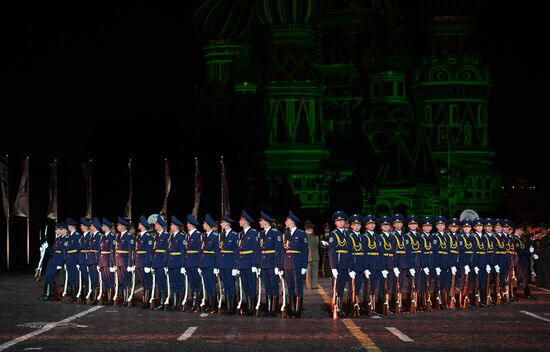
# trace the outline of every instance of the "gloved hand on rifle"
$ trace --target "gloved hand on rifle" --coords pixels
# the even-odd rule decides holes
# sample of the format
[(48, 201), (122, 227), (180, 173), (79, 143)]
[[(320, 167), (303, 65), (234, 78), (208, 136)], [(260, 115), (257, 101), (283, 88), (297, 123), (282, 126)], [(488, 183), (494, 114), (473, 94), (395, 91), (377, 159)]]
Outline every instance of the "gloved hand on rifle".
[(496, 265), (494, 266), (495, 270), (496, 273), (500, 273), (500, 269), (499, 265)]
[(489, 264), (487, 264), (486, 267), (486, 272), (489, 274), (491, 272), (491, 268)]
[(371, 274), (371, 273), (367, 268), (364, 272), (365, 275), (367, 279), (369, 279)]
[(236, 269), (232, 269), (232, 276), (237, 276), (238, 272), (238, 270)]
[(456, 275), (457, 271), (457, 270), (456, 266), (452, 266), (451, 269), (452, 275)]
[(477, 275), (479, 272), (479, 268), (477, 266), (473, 268), (475, 269), (474, 270)]
[(332, 274), (335, 279), (338, 277), (338, 271), (339, 270), (335, 269), (330, 270), (332, 271)]
[(150, 273), (151, 272), (151, 268), (149, 267), (144, 267), (144, 272), (146, 273)]
[(384, 279), (388, 277), (387, 276), (389, 272), (390, 271), (384, 270), (381, 271), (381, 272)]
[(423, 268), (423, 270), (425, 274), (425, 275), (429, 275), (430, 271), (428, 267), (424, 267), (426, 268)]
[(465, 265), (464, 268), (465, 274), (468, 275), (470, 271), (470, 269), (468, 265)]
[(186, 274), (186, 270), (183, 266), (180, 271), (180, 273), (185, 275)]
[(436, 274), (438, 276), (440, 276), (441, 271), (442, 270), (438, 267), (435, 268)]
[(350, 271), (349, 274), (349, 275), (351, 279), (355, 279), (356, 273), (354, 271)]
[(414, 268), (413, 268), (409, 269), (409, 271), (410, 275), (414, 277), (416, 272)]
[(394, 266), (393, 271), (396, 277), (399, 277), (400, 273), (400, 271), (396, 266), (395, 268)]

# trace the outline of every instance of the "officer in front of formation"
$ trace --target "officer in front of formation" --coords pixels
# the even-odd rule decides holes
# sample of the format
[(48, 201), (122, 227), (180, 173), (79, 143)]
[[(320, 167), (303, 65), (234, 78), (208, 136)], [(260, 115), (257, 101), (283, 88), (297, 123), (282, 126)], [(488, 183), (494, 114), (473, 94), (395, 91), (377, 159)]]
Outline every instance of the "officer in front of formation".
[(250, 225), (256, 221), (251, 217), (244, 209), (239, 220), (239, 224), (243, 230), (239, 233), (238, 240), (239, 255), (238, 258), (239, 268), (242, 288), (247, 298), (247, 308), (245, 313), (248, 317), (253, 315), (255, 297), (257, 296), (256, 279), (260, 274), (258, 270), (259, 258), (259, 251), (258, 232)]
[(156, 286), (152, 291), (157, 290), (159, 295), (160, 303), (158, 307), (156, 307), (155, 302), (157, 300), (153, 300), (150, 308), (159, 311), (165, 309), (165, 303), (167, 296), (167, 279), (168, 269), (167, 265), (168, 261), (168, 252), (167, 254), (168, 247), (169, 233), (165, 231), (167, 224), (160, 214), (154, 224), (157, 234), (154, 238), (153, 252), (152, 265), (152, 269), (154, 277), (154, 285)]
[[(192, 306), (186, 311), (191, 312), (199, 312), (200, 310), (198, 299), (201, 291), (201, 278), (198, 271), (201, 254), (201, 235), (197, 228), (199, 224), (198, 220), (192, 214), (188, 214), (186, 219), (187, 221), (187, 228), (186, 245), (185, 270), (188, 277), (188, 284), (190, 285), (192, 294)], [(182, 303), (186, 305), (186, 302)]]
[(219, 245), (218, 234), (213, 229), (216, 225), (216, 223), (210, 215), (206, 213), (203, 225), (204, 231), (202, 235), (202, 253), (199, 262), (199, 273), (202, 277), (204, 290), (203, 295), (208, 298), (207, 300), (209, 308), (202, 307), (203, 311), (206, 311), (210, 313), (215, 313), (217, 310), (216, 287), (216, 278), (219, 274), (217, 259), (219, 255)]
[(297, 216), (290, 210), (285, 221), (286, 230), (284, 236), (284, 271), (288, 288), (289, 298), (291, 310), (291, 318), (300, 318), (301, 316), (303, 301), (303, 294), (304, 278), (307, 270), (308, 252), (309, 250), (308, 245), (307, 236), (303, 230), (297, 228), (297, 225), (301, 222)]
[(266, 311), (263, 317), (274, 317), (276, 314), (276, 308), (278, 303), (279, 289), (279, 274), (283, 267), (283, 249), (282, 234), (276, 229), (271, 227), (271, 223), (275, 220), (272, 217), (263, 211), (260, 214), (259, 224), (262, 229), (259, 233), (259, 246), (260, 250), (259, 265), (263, 286), (265, 287), (266, 299)]
[(46, 255), (51, 256), (48, 262), (45, 274), (45, 283), (43, 295), (37, 299), (41, 301), (59, 300), (60, 294), (55, 277), (57, 273), (62, 267), (65, 261), (67, 242), (64, 236), (67, 230), (65, 223), (61, 222), (56, 223), (55, 234), (56, 236), (55, 241), (52, 247), (48, 247), (47, 241), (40, 248), (46, 251)]
[(69, 217), (65, 221), (68, 231), (68, 235), (66, 238), (67, 243), (66, 252), (66, 268), (68, 276), (68, 282), (71, 292), (71, 296), (62, 297), (65, 303), (76, 302), (76, 297), (79, 285), (79, 271), (77, 267), (79, 263), (79, 258), (80, 240), (81, 234), (76, 231), (76, 226), (79, 224), (75, 220)]
[(222, 313), (231, 315), (235, 314), (235, 297), (236, 293), (235, 284), (235, 278), (237, 274), (237, 270), (238, 234), (231, 228), (231, 224), (236, 223), (229, 215), (222, 214), (220, 224), (222, 230), (220, 233), (219, 244), (220, 252), (218, 262), (221, 278), (223, 283), (226, 305), (226, 310), (223, 310)]
[(350, 264), (350, 258), (347, 232), (344, 227), (348, 217), (344, 211), (337, 211), (331, 216), (336, 228), (332, 231), (330, 233), (328, 241), (329, 243), (329, 255), (330, 265), (334, 281), (333, 294), (335, 296), (337, 308), (338, 317), (345, 317), (344, 313), (342, 309), (342, 299), (345, 286), (349, 278), (348, 272)]
[(139, 307), (144, 309), (149, 306), (149, 301), (152, 288), (152, 281), (151, 266), (153, 250), (153, 244), (154, 240), (152, 235), (148, 231), (151, 226), (144, 215), (141, 215), (139, 220), (138, 229), (139, 232), (136, 239), (135, 252), (135, 265), (143, 287), (143, 299), (142, 303)]
[[(120, 235), (118, 239), (115, 243), (115, 264), (118, 272), (119, 288), (122, 292), (122, 306), (128, 306), (128, 299), (131, 294), (133, 280), (135, 283), (135, 276), (134, 272), (135, 268), (134, 263), (135, 238), (128, 232), (129, 222), (125, 219), (119, 216), (117, 219), (117, 230), (119, 231)], [(118, 304), (115, 300), (114, 305)], [(131, 279), (134, 275), (134, 280)]]
[(167, 264), (169, 276), (169, 281), (172, 297), (172, 304), (170, 310), (173, 311), (180, 309), (183, 297), (184, 283), (182, 275), (185, 273), (184, 262), (185, 264), (185, 236), (182, 230), (184, 225), (176, 216), (172, 215), (170, 227), (170, 234), (168, 246), (168, 262)]

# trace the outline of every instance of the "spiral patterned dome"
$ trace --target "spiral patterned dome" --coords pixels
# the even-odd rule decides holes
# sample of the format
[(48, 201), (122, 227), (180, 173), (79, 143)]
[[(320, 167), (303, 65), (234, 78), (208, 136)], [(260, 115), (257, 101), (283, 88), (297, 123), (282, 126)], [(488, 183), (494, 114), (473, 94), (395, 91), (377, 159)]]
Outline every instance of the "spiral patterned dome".
[(195, 12), (193, 20), (198, 30), (206, 40), (237, 39), (244, 37), (250, 29), (254, 27), (256, 22), (255, 10), (256, 6), (256, 0), (205, 0), (199, 8)]

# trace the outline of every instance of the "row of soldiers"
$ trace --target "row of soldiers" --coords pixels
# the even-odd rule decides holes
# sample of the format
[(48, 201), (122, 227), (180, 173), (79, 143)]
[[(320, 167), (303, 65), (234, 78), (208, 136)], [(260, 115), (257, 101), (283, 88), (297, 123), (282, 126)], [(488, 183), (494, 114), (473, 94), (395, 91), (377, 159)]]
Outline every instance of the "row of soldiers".
[[(537, 258), (527, 236), (523, 236), (521, 227), (515, 228), (511, 220), (480, 218), (459, 220), (455, 218), (448, 220), (441, 215), (433, 219), (411, 215), (406, 218), (400, 214), (378, 218), (373, 215), (362, 216), (357, 213), (349, 217), (342, 211), (336, 211), (332, 217), (336, 228), (328, 235), (330, 265), (333, 278), (333, 318), (378, 314), (398, 314), (406, 311), (414, 313), (418, 310), (443, 310), (506, 304), (516, 300), (515, 290), (518, 286), (516, 277), (520, 276), (525, 299), (534, 299), (529, 290), (529, 264), (531, 257)], [(348, 289), (348, 304), (342, 306), (346, 285)]]
[[(303, 304), (303, 278), (306, 272), (308, 256), (307, 236), (303, 230), (296, 228), (301, 220), (290, 210), (285, 221), (286, 230), (282, 233), (272, 226), (274, 219), (268, 214), (262, 211), (259, 218), (260, 232), (251, 226), (256, 220), (244, 209), (238, 222), (243, 231), (237, 232), (232, 228), (236, 222), (228, 215), (222, 215), (219, 223), (207, 214), (202, 224), (203, 232), (199, 231), (200, 223), (192, 214), (187, 215), (185, 223), (173, 215), (169, 226), (162, 216), (140, 217), (135, 237), (128, 230), (132, 224), (119, 216), (115, 224), (106, 218), (80, 219), (80, 223), (71, 218), (56, 224), (56, 240), (51, 248), (46, 241), (40, 248), (41, 254), (49, 257), (45, 278), (44, 293), (38, 300), (62, 299), (66, 302), (148, 308), (156, 310), (186, 311), (234, 314), (238, 311), (244, 315), (260, 315), (261, 291), (263, 286), (265, 290), (265, 310), (262, 315), (268, 317), (275, 316), (278, 311), (293, 318), (300, 318)], [(65, 274), (63, 293), (56, 283), (56, 276), (64, 266)], [(135, 296), (139, 291), (143, 291), (139, 303)], [(279, 298), (282, 294), (282, 302), (279, 308)], [(222, 230), (217, 232), (218, 225)]]

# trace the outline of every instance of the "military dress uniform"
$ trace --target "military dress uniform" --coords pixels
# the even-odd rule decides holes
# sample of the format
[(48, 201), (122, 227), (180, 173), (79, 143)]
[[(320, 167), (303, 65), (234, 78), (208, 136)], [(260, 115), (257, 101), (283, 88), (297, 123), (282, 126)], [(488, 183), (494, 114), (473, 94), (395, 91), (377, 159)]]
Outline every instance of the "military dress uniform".
[[(220, 251), (218, 263), (223, 284), (227, 309), (225, 312), (228, 314), (235, 314), (235, 296), (236, 294), (234, 273), (236, 276), (237, 266), (238, 234), (232, 229), (228, 231), (222, 230), (220, 234), (219, 245)], [(235, 222), (233, 219), (226, 215), (222, 214), (221, 218), (230, 224)]]
[[(341, 316), (343, 315), (342, 308), (342, 299), (345, 286), (349, 279), (350, 253), (349, 254), (348, 233), (344, 228), (337, 228), (330, 232), (329, 239), (329, 258), (331, 270), (337, 273), (337, 275), (334, 279), (336, 280), (335, 290), (336, 298), (336, 303), (338, 307), (338, 311)], [(334, 222), (341, 220), (347, 220), (347, 214), (342, 211), (338, 211), (333, 214), (332, 218)]]
[[(432, 236), (430, 233), (423, 230), (420, 236), (420, 247), (422, 252), (420, 260), (420, 264), (422, 271), (420, 278), (420, 302), (424, 309), (431, 310), (432, 301), (431, 298), (433, 288), (430, 284), (431, 280), (431, 276), (435, 275), (434, 258), (433, 254), (434, 250), (432, 240)], [(432, 219), (424, 216), (421, 220), (421, 226), (427, 225), (432, 226)]]
[[(137, 236), (135, 243), (135, 264), (138, 275), (143, 288), (143, 302), (140, 308), (144, 308), (148, 307), (152, 286), (152, 277), (151, 268), (153, 248), (153, 244), (154, 240), (152, 235), (146, 231), (141, 231)], [(152, 226), (142, 214), (139, 221), (146, 230)]]
[[(474, 257), (474, 276), (477, 283), (476, 288), (476, 296), (479, 292), (479, 294), (476, 298), (479, 303), (480, 307), (485, 307), (484, 299), (482, 298), (486, 297), (487, 277), (487, 272), (486, 268), (488, 264), (488, 258), (486, 252), (486, 241), (481, 232), (475, 231), (473, 235)], [(473, 219), (473, 226), (480, 225), (484, 225), (484, 220), (480, 218)], [(478, 272), (476, 274), (476, 267)]]
[[(440, 289), (433, 292), (437, 301), (433, 303), (440, 304), (440, 309), (444, 309), (443, 298), (442, 292), (448, 291), (450, 278), (449, 275), (450, 273), (448, 265), (448, 246), (447, 237), (444, 232), (437, 230), (432, 237), (433, 253), (433, 258), (435, 271), (433, 277), (435, 285), (434, 290)], [(444, 216), (439, 216), (434, 219), (435, 225), (442, 224), (447, 225), (447, 220)]]
[[(107, 293), (107, 304), (113, 304), (112, 300), (114, 288), (114, 273), (116, 269), (114, 258), (115, 240), (115, 235), (110, 231), (106, 232), (100, 236), (100, 242), (99, 244), (100, 248), (98, 265), (101, 270), (100, 274), (103, 288)], [(113, 225), (105, 216), (102, 220), (103, 225), (110, 229)], [(104, 302), (100, 299), (103, 297), (99, 297), (100, 303)]]
[(530, 250), (531, 245), (530, 241), (526, 235), (522, 236), (514, 235), (514, 242), (515, 250), (518, 256), (518, 267), (522, 283), (520, 287), (523, 287), (524, 293), (524, 298), (528, 299), (532, 299), (536, 298), (531, 295), (529, 286), (530, 280), (530, 274), (529, 269), (531, 253)]
[[(135, 239), (127, 230), (121, 233), (115, 244), (115, 264), (117, 268), (119, 284), (119, 287), (122, 291), (123, 303), (124, 307), (128, 304), (127, 300), (131, 293), (132, 283), (132, 271), (135, 270), (134, 263), (134, 259)], [(129, 222), (118, 216), (117, 223), (127, 227), (129, 226)]]
[[(76, 231), (72, 231), (68, 236), (66, 240), (67, 241), (66, 254), (66, 268), (68, 276), (68, 284), (71, 290), (71, 298), (65, 300), (65, 302), (74, 301), (76, 302), (76, 295), (78, 291), (79, 279), (79, 270), (77, 266), (79, 264), (79, 260), (80, 242), (81, 234)], [(71, 218), (67, 218), (64, 224), (69, 225), (76, 226), (79, 224)]]
[[(199, 266), (201, 270), (202, 279), (204, 280), (204, 286), (205, 292), (202, 293), (207, 297), (210, 308), (209, 312), (213, 313), (217, 310), (216, 277), (215, 272), (219, 272), (217, 259), (219, 255), (219, 245), (218, 234), (213, 229), (209, 232), (204, 232), (202, 235), (202, 245), (201, 243), (202, 253), (199, 262)], [(206, 214), (205, 221), (212, 229), (216, 224), (215, 222), (210, 215)]]
[(88, 269), (87, 261), (89, 246), (90, 238), (92, 235), (89, 229), (91, 222), (87, 219), (81, 216), (80, 220), (81, 226), (83, 233), (80, 237), (79, 242), (79, 260), (78, 264), (79, 274), (81, 277), (81, 282), (82, 286), (79, 288), (81, 293), (79, 297), (77, 297), (78, 302), (85, 302), (82, 298), (86, 293), (88, 289), (91, 289), (90, 282), (91, 281), (90, 276)]
[[(238, 238), (238, 244), (239, 252), (238, 261), (242, 288), (247, 298), (248, 307), (247, 308), (246, 315), (253, 315), (254, 301), (257, 295), (256, 278), (257, 274), (251, 269), (254, 268), (257, 270), (259, 262), (259, 251), (258, 232), (250, 226), (239, 233)], [(241, 217), (247, 220), (250, 224), (254, 222), (254, 220), (247, 212), (243, 210)]]
[(101, 227), (101, 223), (97, 217), (93, 217), (92, 224), (95, 228), (97, 230), (91, 234), (88, 247), (88, 251), (87, 262), (88, 270), (90, 281), (90, 285), (89, 292), (93, 289), (93, 297), (88, 296), (86, 301), (90, 304), (97, 304), (99, 292), (100, 285), (99, 281), (100, 277), (100, 272), (101, 270), (99, 266), (100, 246), (101, 239), (103, 235), (100, 231)]
[[(410, 230), (404, 235), (407, 264), (408, 269), (409, 267), (408, 278), (408, 287), (409, 297), (411, 298), (409, 310), (410, 312), (414, 312), (418, 303), (418, 296), (417, 292), (413, 292), (413, 280), (414, 282), (414, 291), (418, 291), (420, 287), (421, 267), (421, 260), (422, 252), (420, 244), (420, 235), (415, 231)], [(407, 224), (414, 223), (418, 225), (420, 221), (416, 215), (410, 215), (407, 219)], [(415, 298), (416, 302), (412, 302), (413, 298)], [(414, 276), (411, 272), (412, 268), (413, 270)]]
[[(350, 230), (348, 238), (348, 250), (350, 254), (349, 276), (356, 276), (350, 280), (350, 289), (348, 292), (349, 313), (353, 312), (353, 300), (360, 298), (360, 291), (363, 285), (364, 272), (366, 269), (364, 245), (363, 244), (363, 237), (360, 231), (356, 231)], [(351, 226), (355, 223), (362, 225), (363, 219), (361, 215), (357, 214), (353, 214), (349, 219)], [(355, 291), (355, 297), (351, 296)]]
[[(65, 262), (66, 254), (66, 249), (68, 245), (66, 237), (61, 235), (56, 237), (54, 244), (46, 249), (47, 254), (50, 256), (45, 273), (45, 290), (43, 296), (38, 299), (42, 301), (53, 300), (59, 300), (60, 294), (56, 281), (56, 275)], [(65, 224), (61, 222), (56, 224), (56, 228), (66, 228)]]
[[(494, 252), (495, 274), (495, 290), (497, 297), (502, 297), (501, 293), (504, 288), (506, 284), (508, 273), (508, 240), (502, 232), (495, 232), (492, 237), (493, 239)], [(503, 221), (499, 219), (495, 219), (495, 226), (503, 226)], [(499, 281), (498, 282), (499, 290), (496, 289), (497, 285), (496, 277)]]
[[(446, 233), (446, 237), (448, 246), (448, 251), (446, 267), (449, 268), (448, 272), (447, 283), (445, 288), (443, 300), (446, 307), (450, 307), (451, 301), (456, 300), (455, 294), (459, 276), (458, 265), (460, 255), (459, 240), (459, 234), (450, 230)], [(460, 227), (460, 220), (456, 218), (451, 218), (448, 223), (449, 227), (452, 226)], [(454, 279), (454, 285), (452, 284)]]
[[(288, 286), (289, 300), (291, 308), (291, 317), (300, 318), (302, 309), (303, 299), (303, 295), (304, 277), (307, 266), (309, 248), (306, 234), (303, 230), (296, 228), (286, 230), (283, 237), (284, 247), (284, 256), (283, 262), (286, 281)], [(301, 222), (290, 210), (288, 216), (296, 225)]]
[[(459, 258), (458, 262), (459, 282), (459, 287), (461, 294), (460, 304), (467, 309), (467, 303), (472, 302), (469, 297), (469, 292), (474, 283), (473, 278), (475, 273), (471, 274), (474, 269), (473, 261), (474, 253), (474, 249), (471, 235), (461, 230), (458, 241), (459, 241)], [(463, 229), (466, 226), (472, 226), (472, 219), (464, 218), (461, 223)]]
[[(168, 269), (170, 286), (172, 293), (172, 305), (171, 310), (176, 311), (182, 304), (184, 285), (184, 281), (182, 273), (185, 261), (185, 235), (180, 231), (177, 232), (170, 235), (168, 246), (168, 261), (167, 265)], [(184, 225), (177, 217), (173, 216), (171, 218), (171, 223), (180, 228)]]
[[(394, 262), (395, 249), (394, 244), (394, 240), (392, 240), (393, 235), (389, 232), (381, 231), (378, 237), (378, 246), (380, 265), (380, 280), (378, 284), (380, 288), (379, 295), (383, 293), (382, 291), (388, 290), (387, 302), (385, 296), (383, 301), (381, 296), (379, 299), (383, 304), (383, 311), (387, 309), (388, 314), (390, 310), (389, 306), (395, 282), (395, 270), (398, 270)], [(379, 224), (381, 228), (384, 225), (391, 225), (391, 218), (386, 216), (379, 219)]]
[[(377, 234), (374, 231), (366, 230), (363, 235), (363, 239), (362, 241), (365, 254), (365, 278), (366, 278), (363, 290), (363, 301), (365, 304), (370, 303), (369, 311), (374, 312), (375, 304), (375, 298), (377, 295), (378, 282), (380, 273), (379, 264), (380, 262), (379, 258)], [(372, 223), (376, 224), (377, 218), (373, 215), (369, 214), (363, 219), (365, 225)], [(370, 293), (370, 297), (366, 296)]]
[[(191, 229), (186, 236), (186, 246), (185, 267), (189, 280), (188, 284), (190, 285), (192, 294), (192, 305), (188, 311), (194, 311), (200, 309), (197, 301), (201, 291), (201, 278), (198, 272), (199, 264), (199, 260), (201, 256), (201, 236), (199, 231), (195, 228)], [(197, 219), (192, 215), (188, 213), (186, 222), (194, 226), (199, 226)]]
[[(391, 292), (394, 292), (396, 304), (396, 311), (401, 309), (402, 300), (401, 299), (401, 291), (403, 290), (405, 279), (408, 273), (408, 260), (403, 230), (398, 230), (394, 228), (391, 233), (390, 239), (391, 239), (394, 250), (394, 257), (393, 255), (394, 268), (398, 268), (390, 273), (391, 282), (389, 285)], [(394, 214), (391, 220), (393, 225), (398, 222), (404, 223), (404, 217), (400, 214)], [(399, 293), (397, 290), (397, 282), (399, 282)]]
[[(275, 228), (270, 228), (259, 231), (259, 246), (260, 252), (259, 261), (260, 273), (263, 284), (265, 288), (266, 298), (266, 304), (267, 308), (264, 316), (275, 316), (279, 293), (279, 277), (275, 272), (283, 269), (283, 249), (282, 234)], [(275, 220), (262, 210), (260, 218), (271, 224)]]
[[(169, 233), (163, 230), (164, 231), (158, 233), (154, 238), (152, 264), (153, 275), (155, 276), (155, 285), (159, 295), (160, 303), (158, 307), (151, 306), (152, 309), (159, 311), (165, 309), (165, 303), (167, 296), (167, 280), (168, 266), (167, 268), (168, 260), (168, 249)], [(161, 216), (158, 216), (157, 223), (164, 229), (166, 228), (167, 224)]]

